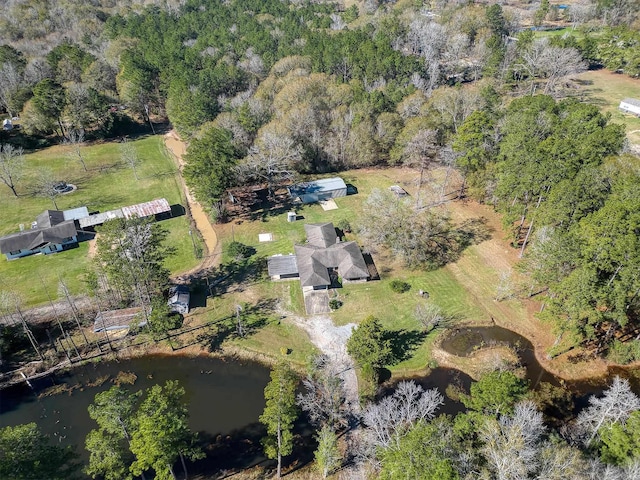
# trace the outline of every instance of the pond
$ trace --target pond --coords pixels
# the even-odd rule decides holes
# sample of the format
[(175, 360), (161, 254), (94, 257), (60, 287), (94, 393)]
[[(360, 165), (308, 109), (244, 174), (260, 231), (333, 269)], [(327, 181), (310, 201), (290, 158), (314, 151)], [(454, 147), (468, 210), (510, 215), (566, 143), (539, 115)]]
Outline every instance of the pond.
[[(257, 421), (264, 408), (263, 391), (269, 380), (269, 369), (257, 363), (224, 360), (205, 357), (163, 356), (147, 356), (123, 361), (94, 363), (74, 368), (70, 372), (39, 380), (34, 385), (35, 393), (24, 384), (0, 391), (0, 427), (31, 422), (36, 422), (44, 433), (48, 434), (61, 445), (75, 445), (83, 463), (88, 462), (88, 454), (84, 448), (86, 434), (97, 425), (88, 415), (87, 408), (93, 401), (96, 394), (110, 388), (119, 372), (134, 372), (137, 377), (134, 385), (123, 385), (124, 388), (136, 391), (177, 379), (186, 390), (185, 399), (189, 406), (191, 428), (209, 443), (215, 443), (219, 452), (208, 451), (209, 460), (217, 456), (223, 456), (225, 468), (246, 467), (248, 463), (260, 460), (259, 438), (265, 433)], [(70, 388), (69, 392), (48, 396), (38, 396), (54, 384)], [(217, 469), (223, 466), (216, 462)]]
[(532, 389), (536, 388), (543, 382), (566, 388), (578, 397), (583, 397), (593, 394), (600, 394), (611, 382), (614, 375), (618, 375), (628, 378), (635, 392), (640, 392), (640, 383), (632, 370), (620, 368), (610, 368), (607, 375), (576, 381), (564, 381), (547, 370), (541, 365), (536, 357), (533, 345), (528, 339), (510, 330), (497, 326), (490, 326), (486, 327), (472, 327), (456, 329), (449, 333), (440, 345), (443, 350), (453, 355), (465, 357), (470, 355), (479, 349), (494, 346), (507, 346), (515, 348), (521, 363), (526, 368), (526, 377)]

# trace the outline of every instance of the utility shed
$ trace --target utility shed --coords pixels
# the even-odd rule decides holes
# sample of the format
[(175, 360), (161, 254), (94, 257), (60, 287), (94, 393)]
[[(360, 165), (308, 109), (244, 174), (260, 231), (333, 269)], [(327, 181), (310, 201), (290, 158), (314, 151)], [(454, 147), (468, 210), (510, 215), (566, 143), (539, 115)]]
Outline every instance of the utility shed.
[(624, 112), (632, 114), (640, 117), (640, 100), (633, 98), (624, 98), (620, 103), (619, 109)]
[(147, 322), (143, 315), (143, 310), (140, 306), (131, 308), (99, 312), (94, 323), (94, 332), (97, 333), (105, 331), (111, 331), (116, 330), (129, 329), (133, 323), (137, 322), (137, 326), (140, 327), (146, 326)]
[(333, 198), (344, 197), (347, 193), (347, 187), (344, 181), (339, 177), (323, 179), (310, 182), (306, 182), (294, 185), (288, 188), (290, 194), (293, 200), (299, 201), (303, 203), (312, 203)]
[(171, 312), (182, 314), (186, 314), (189, 312), (190, 302), (190, 292), (188, 286), (184, 285), (174, 285), (169, 290), (169, 298), (167, 302)]

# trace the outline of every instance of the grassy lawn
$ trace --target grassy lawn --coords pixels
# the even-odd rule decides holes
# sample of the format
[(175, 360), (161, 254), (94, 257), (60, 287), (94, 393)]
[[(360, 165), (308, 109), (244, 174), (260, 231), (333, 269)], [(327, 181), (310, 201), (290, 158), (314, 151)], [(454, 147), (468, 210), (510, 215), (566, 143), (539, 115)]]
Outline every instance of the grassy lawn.
[(631, 143), (640, 144), (640, 118), (620, 112), (618, 108), (621, 100), (628, 97), (635, 98), (640, 98), (640, 80), (632, 78), (626, 75), (613, 73), (605, 69), (585, 72), (576, 77), (583, 85), (578, 95), (585, 101), (599, 106), (604, 112), (610, 113), (612, 122), (624, 124)]
[[(361, 284), (349, 284), (335, 291), (344, 305), (331, 315), (335, 324), (358, 323), (369, 315), (378, 317), (386, 328), (400, 332), (420, 332), (420, 326), (414, 317), (415, 305), (426, 300), (417, 293), (421, 290), (428, 293), (430, 301), (441, 307), (453, 324), (475, 322), (488, 323), (492, 317), (522, 323), (528, 318), (527, 311), (516, 302), (503, 304), (496, 310), (493, 300), (500, 269), (480, 253), (485, 247), (483, 243), (468, 248), (457, 263), (434, 271), (412, 270), (406, 268), (391, 254), (383, 249), (372, 254), (381, 279)], [(335, 199), (338, 209), (325, 211), (318, 204), (295, 206), (296, 213), (305, 219), (289, 223), (286, 219), (286, 207), (272, 215), (268, 212), (254, 212), (254, 219), (236, 219), (228, 224), (216, 226), (216, 230), (224, 246), (235, 240), (254, 247), (258, 256), (293, 253), (293, 244), (305, 242), (304, 223), (337, 222), (343, 218), (355, 224), (362, 212), (363, 203), (374, 188), (386, 189), (393, 184), (402, 185), (409, 193), (413, 193), (416, 172), (406, 169), (365, 169), (341, 173), (340, 177), (358, 189), (359, 194)], [(248, 286), (242, 285), (241, 292), (230, 292), (209, 300), (213, 309), (230, 314), (234, 304), (243, 301), (253, 303), (266, 298), (279, 299), (284, 307), (297, 315), (305, 315), (301, 289), (298, 281), (272, 282), (265, 278)], [(250, 350), (265, 352), (271, 356), (279, 354), (280, 347), (292, 348), (291, 360), (298, 363), (314, 350), (300, 342), (306, 335), (287, 325), (272, 322), (251, 337), (237, 342)], [(438, 332), (433, 332), (416, 345), (408, 346), (412, 355), (406, 360), (390, 368), (394, 374), (408, 375), (425, 369), (431, 357), (431, 349)], [(402, 294), (394, 293), (389, 284), (392, 279), (401, 279), (410, 284), (412, 289)], [(273, 242), (260, 243), (257, 236), (261, 233), (272, 233)], [(360, 240), (353, 234), (347, 234), (347, 240)], [(460, 203), (450, 208), (465, 209)], [(481, 216), (473, 211), (469, 216)], [(456, 215), (458, 221), (466, 215)], [(478, 301), (477, 295), (483, 296), (482, 302)]]
[[(120, 163), (119, 143), (102, 143), (83, 147), (82, 151), (87, 167), (86, 173), (79, 162), (68, 158), (68, 147), (57, 146), (26, 154), (26, 174), (18, 185), (19, 198), (14, 197), (9, 189), (2, 185), (0, 191), (0, 234), (5, 235), (19, 230), (19, 223), (28, 227), (43, 210), (55, 208), (50, 200), (35, 195), (36, 184), (43, 171), (50, 171), (56, 180), (63, 180), (76, 186), (77, 190), (69, 194), (58, 196), (56, 200), (59, 210), (85, 206), (91, 211), (103, 211), (164, 197), (172, 204), (184, 204), (181, 191), (176, 180), (176, 167), (165, 151), (162, 136), (148, 136), (132, 141), (141, 163), (137, 169), (139, 180), (135, 178), (132, 170)], [(49, 256), (38, 255), (8, 262), (4, 256), (0, 259), (0, 288), (13, 290), (22, 293), (26, 307), (48, 302), (40, 277), (49, 288), (51, 296), (55, 299), (57, 295), (56, 289), (58, 275), (68, 283), (72, 293), (80, 293), (83, 289), (81, 278), (89, 263), (88, 248), (86, 243), (77, 248)], [(176, 248), (176, 254), (168, 259), (166, 265), (174, 273), (186, 270), (198, 264), (189, 234), (189, 223), (186, 216), (169, 219), (161, 224), (169, 231), (169, 244)]]

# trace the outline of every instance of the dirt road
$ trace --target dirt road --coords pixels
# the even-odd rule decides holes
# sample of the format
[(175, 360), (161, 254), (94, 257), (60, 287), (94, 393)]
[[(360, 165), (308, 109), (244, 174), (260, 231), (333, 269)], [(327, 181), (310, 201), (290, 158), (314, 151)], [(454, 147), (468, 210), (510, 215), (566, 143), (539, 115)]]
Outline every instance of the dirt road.
[[(180, 174), (180, 181), (185, 194), (191, 216), (198, 231), (206, 246), (206, 251), (204, 254), (202, 263), (191, 270), (180, 274), (176, 278), (177, 281), (183, 281), (196, 272), (217, 266), (220, 262), (221, 250), (217, 235), (204, 209), (191, 193), (185, 183), (184, 178)], [(174, 130), (170, 130), (164, 137), (166, 147), (172, 154), (181, 173), (184, 166), (183, 156), (186, 151), (186, 144), (182, 141)]]

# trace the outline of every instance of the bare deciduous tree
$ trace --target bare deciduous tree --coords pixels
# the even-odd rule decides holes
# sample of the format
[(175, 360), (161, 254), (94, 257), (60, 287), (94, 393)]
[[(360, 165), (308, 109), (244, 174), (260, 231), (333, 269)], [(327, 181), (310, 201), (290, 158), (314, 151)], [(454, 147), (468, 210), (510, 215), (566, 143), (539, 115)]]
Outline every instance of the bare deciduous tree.
[(19, 293), (8, 291), (0, 291), (0, 310), (8, 312), (15, 312), (19, 320), (25, 334), (32, 346), (35, 352), (41, 361), (45, 361), (38, 343), (22, 312), (22, 299)]
[(82, 148), (85, 138), (85, 134), (84, 130), (79, 130), (73, 129), (68, 132), (68, 137), (66, 138), (64, 143), (70, 146), (70, 149), (68, 153), (68, 157), (73, 160), (78, 160), (81, 164), (85, 173), (87, 169), (84, 158), (82, 152)]
[(586, 64), (582, 58), (581, 54), (574, 48), (563, 48), (550, 45), (548, 38), (541, 38), (535, 40), (527, 50), (523, 52), (522, 57), (524, 64), (515, 66), (516, 69), (520, 68), (525, 71), (531, 83), (530, 91), (533, 95), (536, 85), (536, 80), (542, 79), (546, 79), (544, 90), (545, 94), (553, 91), (558, 81), (570, 75), (586, 70)]
[(404, 150), (405, 164), (418, 168), (419, 172), (419, 177), (416, 196), (416, 207), (420, 207), (420, 196), (425, 178), (425, 173), (430, 162), (434, 160), (437, 153), (438, 145), (438, 131), (429, 129), (420, 129), (415, 134), (408, 142)]
[(297, 402), (301, 409), (308, 413), (311, 423), (317, 426), (327, 425), (335, 431), (346, 424), (344, 381), (340, 376), (337, 366), (325, 356), (320, 356), (315, 359), (313, 370), (303, 381), (304, 392), (297, 394)]
[(0, 104), (8, 113), (11, 118), (16, 114), (19, 107), (15, 104), (16, 96), (22, 85), (22, 75), (14, 65), (9, 62), (5, 62), (0, 67)]
[(0, 179), (7, 187), (11, 189), (12, 193), (17, 197), (16, 184), (22, 177), (24, 173), (25, 163), (22, 147), (15, 148), (12, 144), (4, 144), (0, 146)]
[(137, 172), (137, 167), (140, 163), (137, 151), (133, 145), (125, 138), (120, 146), (120, 155), (123, 162), (133, 170), (134, 176), (136, 180), (140, 180)]
[(256, 75), (260, 76), (264, 74), (264, 63), (261, 57), (256, 53), (252, 47), (249, 47), (245, 53), (245, 59), (239, 63), (240, 68), (245, 70)]
[(640, 410), (640, 398), (633, 393), (627, 380), (616, 376), (610, 388), (605, 391), (603, 397), (598, 397), (592, 396), (589, 400), (590, 406), (582, 411), (577, 418), (576, 425), (581, 433), (586, 445), (590, 445), (591, 443), (598, 435), (600, 428), (619, 422), (624, 422), (633, 411)]
[(539, 461), (538, 455), (541, 441), (541, 437), (545, 430), (541, 413), (537, 411), (534, 403), (530, 401), (524, 401), (515, 405), (513, 416), (503, 416), (498, 420), (488, 419), (481, 431), (481, 437), (484, 443), (482, 452), (490, 469), (498, 480), (516, 480), (528, 478), (530, 474), (536, 471)]
[(444, 316), (440, 307), (433, 303), (429, 302), (424, 302), (417, 305), (415, 309), (415, 317), (422, 326), (426, 332), (430, 332), (444, 321)]
[(60, 194), (59, 187), (60, 181), (56, 180), (51, 169), (43, 168), (38, 173), (38, 179), (36, 185), (36, 195), (51, 200), (56, 210), (58, 210), (57, 202), (57, 198)]
[(397, 446), (400, 438), (404, 433), (418, 422), (433, 419), (436, 411), (444, 402), (444, 397), (435, 389), (425, 390), (413, 381), (404, 381), (399, 383), (393, 395), (385, 397), (379, 404), (369, 404), (363, 413), (363, 421), (366, 426), (367, 437), (366, 441), (376, 447), (386, 448), (393, 444)]
[(512, 270), (501, 271), (500, 274), (498, 283), (496, 287), (496, 293), (494, 299), (497, 301), (501, 301), (513, 298), (514, 294), (514, 281), (512, 277)]
[(240, 167), (241, 174), (247, 177), (265, 181), (268, 186), (269, 196), (273, 197), (276, 185), (294, 178), (295, 172), (294, 165), (302, 158), (302, 149), (291, 137), (285, 134), (268, 131), (263, 131)]

